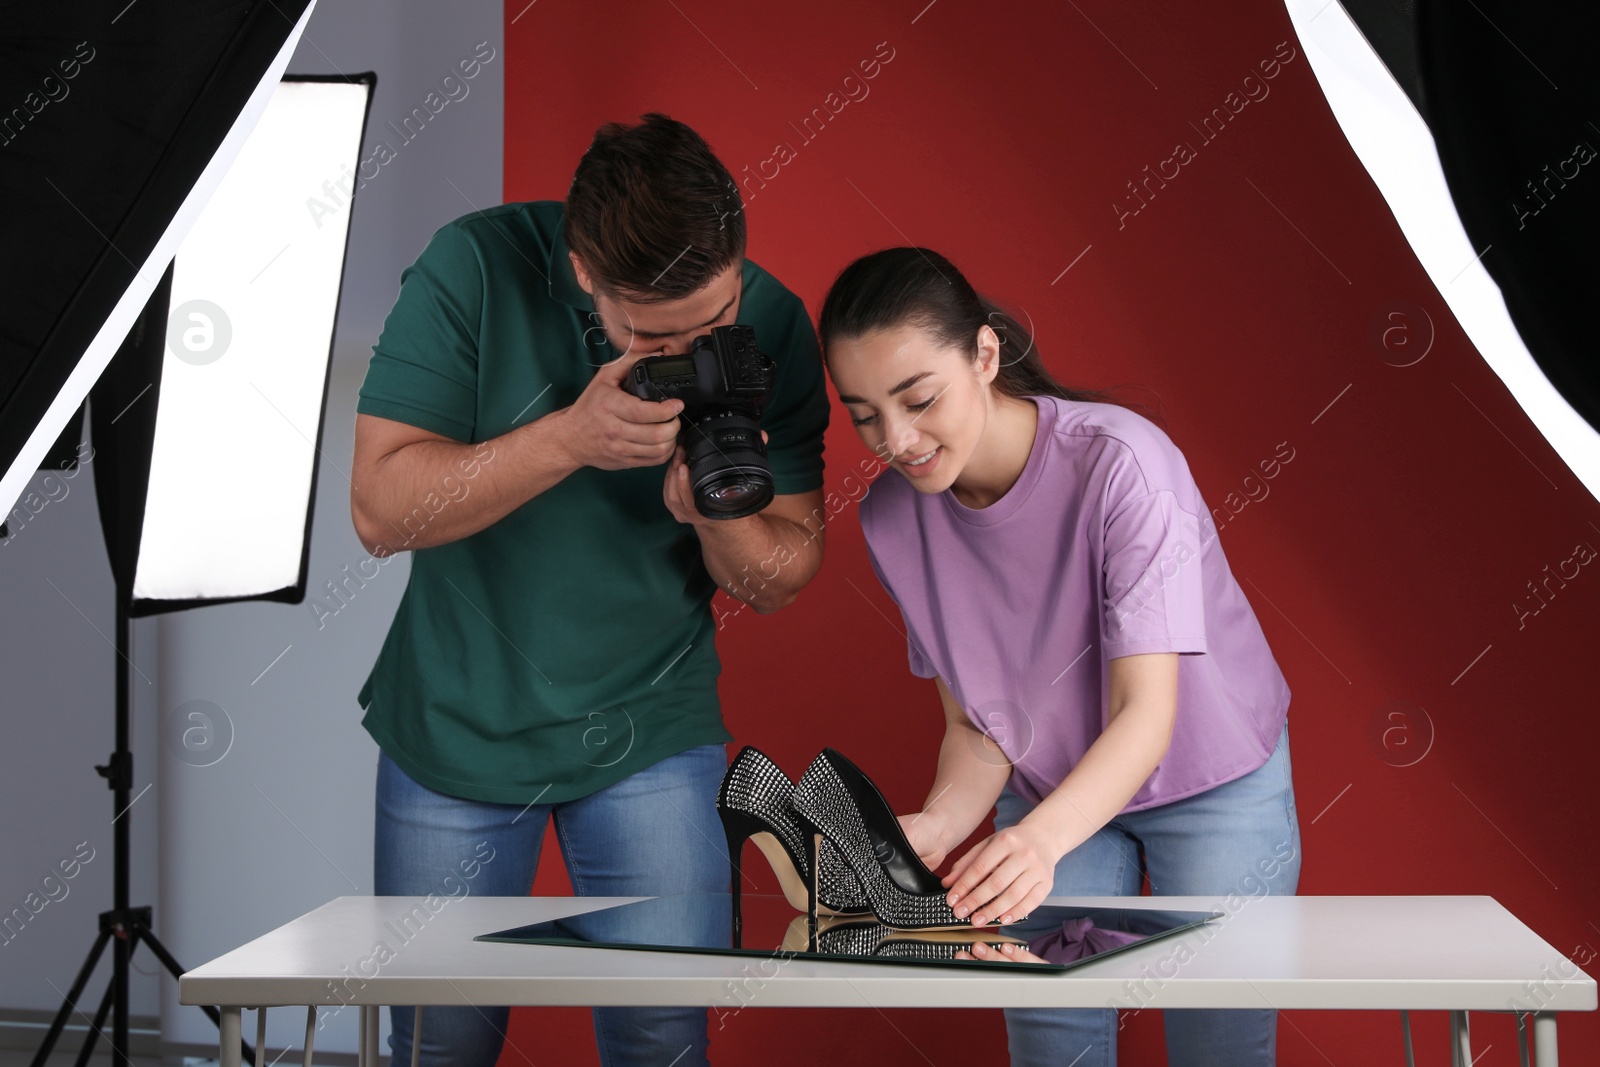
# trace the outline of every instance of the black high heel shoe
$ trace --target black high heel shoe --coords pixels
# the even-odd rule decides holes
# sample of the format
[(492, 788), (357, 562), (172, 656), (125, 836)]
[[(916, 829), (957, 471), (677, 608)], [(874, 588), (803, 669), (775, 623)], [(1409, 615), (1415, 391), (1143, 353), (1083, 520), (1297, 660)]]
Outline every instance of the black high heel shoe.
[(863, 887), (874, 915), (883, 924), (904, 929), (948, 929), (971, 928), (971, 922), (958, 917), (945, 898), (949, 891), (915, 853), (885, 798), (865, 774), (835, 749), (825, 748), (814, 760), (794, 788), (793, 811), (818, 852), (830, 844), (844, 857)]
[(792, 809), (793, 782), (769, 757), (747, 744), (730, 764), (719, 789), (716, 806), (725, 831), (732, 874), (733, 947), (741, 947), (742, 923), (740, 900), (742, 885), (741, 861), (744, 841), (753, 841), (770, 863), (791, 906), (810, 915), (870, 915), (870, 907), (860, 885), (847, 863), (830, 847), (823, 847), (818, 863), (810, 862), (813, 851)]

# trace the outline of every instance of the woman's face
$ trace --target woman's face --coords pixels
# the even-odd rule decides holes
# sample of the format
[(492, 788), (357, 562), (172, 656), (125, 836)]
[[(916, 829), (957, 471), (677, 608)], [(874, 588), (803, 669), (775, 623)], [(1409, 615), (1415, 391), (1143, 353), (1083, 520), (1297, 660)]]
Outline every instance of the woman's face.
[(835, 341), (829, 348), (827, 369), (860, 437), (875, 454), (905, 475), (914, 487), (927, 494), (950, 489), (970, 459), (988, 422), (990, 384), (998, 370), (998, 337), (987, 324), (978, 330), (978, 359), (972, 360), (958, 348), (938, 348), (930, 335), (912, 325), (876, 330), (857, 338)]

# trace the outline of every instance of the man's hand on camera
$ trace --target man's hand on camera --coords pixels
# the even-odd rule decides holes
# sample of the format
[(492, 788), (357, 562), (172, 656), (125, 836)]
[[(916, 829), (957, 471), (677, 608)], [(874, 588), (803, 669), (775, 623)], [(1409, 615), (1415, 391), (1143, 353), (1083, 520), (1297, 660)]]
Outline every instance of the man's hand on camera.
[[(680, 443), (674, 450), (670, 459), (663, 489), (665, 505), (678, 521), (702, 527), (718, 525), (737, 520), (710, 519), (700, 514), (696, 508), (687, 465), (685, 450)], [(769, 439), (764, 429), (761, 435), (764, 443)]]
[(662, 464), (674, 455), (683, 401), (674, 399), (664, 401), (642, 400), (621, 387), (635, 362), (644, 355), (625, 355), (601, 367), (573, 405), (563, 411), (567, 425), (566, 448), (577, 464), (611, 470)]
[(722, 520), (712, 520), (700, 514), (695, 506), (685, 458), (685, 450), (680, 443), (675, 448), (670, 458), (663, 488), (664, 501), (668, 509), (679, 522), (699, 526)]

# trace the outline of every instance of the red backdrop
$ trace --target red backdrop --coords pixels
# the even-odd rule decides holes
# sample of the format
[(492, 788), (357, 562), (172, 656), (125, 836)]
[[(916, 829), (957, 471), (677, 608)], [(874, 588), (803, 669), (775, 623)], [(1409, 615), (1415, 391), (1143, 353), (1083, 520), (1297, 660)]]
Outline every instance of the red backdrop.
[[(1600, 544), (1600, 511), (1463, 334), (1337, 127), (1281, 3), (1255, 0), (1143, 10), (1102, 0), (1077, 5), (841, 2), (757, 6), (720, 0), (641, 5), (623, 0), (536, 4), (507, 0), (505, 198), (562, 198), (597, 125), (659, 109), (697, 128), (746, 189), (751, 256), (802, 297), (815, 316), (830, 279), (854, 257), (888, 245), (925, 244), (949, 256), (981, 290), (1023, 309), (1056, 376), (1081, 386), (1137, 385), (1127, 396), (1156, 404), (1214, 511), (1228, 557), (1288, 679), (1305, 894), (1490, 894), (1581, 966), (1600, 945), (1594, 841), (1594, 644), (1600, 629), (1600, 578), (1579, 564)], [(826, 564), (795, 605), (775, 615), (731, 614), (718, 636), (729, 728), (797, 774), (824, 743), (856, 756), (902, 812), (920, 805), (932, 775), (942, 716), (932, 683), (909, 675), (898, 613), (870, 572), (854, 513), (856, 465), (868, 456), (835, 398), (826, 484), (843, 513), (829, 528)], [(755, 1002), (712, 1028), (715, 1063), (1006, 1064), (1004, 1025), (999, 1011), (770, 1011)], [(1279, 1062), (1290, 1066), (1399, 1058), (1395, 1014), (1283, 1013)], [(588, 1011), (517, 1009), (501, 1064), (595, 1063)], [(1479, 1067), (1516, 1062), (1511, 1016), (1474, 1016)], [(1159, 1012), (1126, 1020), (1123, 1063), (1164, 1063)], [(1578, 1063), (1600, 1048), (1594, 1016), (1567, 1015), (1561, 1025), (1566, 1053)], [(1445, 1064), (1444, 1015), (1416, 1016), (1420, 1064)], [(548, 849), (534, 892), (569, 892), (556, 848)]]

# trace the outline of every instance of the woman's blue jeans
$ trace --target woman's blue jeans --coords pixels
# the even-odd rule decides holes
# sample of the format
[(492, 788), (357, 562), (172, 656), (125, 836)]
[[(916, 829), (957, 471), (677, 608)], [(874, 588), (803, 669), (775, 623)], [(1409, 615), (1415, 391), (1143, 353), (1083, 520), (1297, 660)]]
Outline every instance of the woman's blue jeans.
[[(412, 780), (385, 754), (380, 753), (376, 788), (375, 894), (409, 896), (526, 895), (530, 892), (546, 826), (551, 816), (574, 892), (579, 895), (650, 896), (692, 892), (727, 893), (731, 866), (714, 800), (729, 759), (723, 744), (709, 744), (680, 752), (588, 796), (565, 802), (527, 806), (474, 801), (438, 793)], [(598, 1007), (593, 1009), (597, 1046), (603, 1067), (703, 1067), (707, 1062), (707, 1006), (693, 1007)], [(421, 1067), (493, 1067), (505, 1038), (509, 1007), (426, 1007), (422, 1013)], [(395, 1065), (411, 1063), (413, 1007), (392, 1007), (390, 1046)], [(549, 1059), (548, 1048), (527, 1057), (537, 1063)]]
[[(1152, 894), (1216, 897), (1218, 906), (1232, 893), (1240, 898), (1295, 894), (1302, 859), (1286, 726), (1270, 759), (1257, 770), (1196, 795), (1156, 807), (1117, 816), (1057, 863), (1051, 896), (1092, 896), (1139, 895), (1143, 873), (1148, 872)], [(1276, 1010), (1167, 1009), (1163, 1011), (1169, 1067), (1266, 1067), (1275, 1063)], [(1116, 1061), (1117, 1009), (1007, 1009), (1005, 1013), (1012, 1067), (1111, 1067)], [(1032, 809), (1029, 803), (1006, 788), (996, 806), (995, 829), (1014, 825)], [(1027, 938), (1046, 932), (1030, 918), (1006, 930)]]

